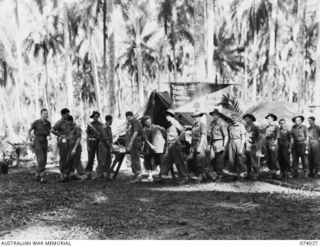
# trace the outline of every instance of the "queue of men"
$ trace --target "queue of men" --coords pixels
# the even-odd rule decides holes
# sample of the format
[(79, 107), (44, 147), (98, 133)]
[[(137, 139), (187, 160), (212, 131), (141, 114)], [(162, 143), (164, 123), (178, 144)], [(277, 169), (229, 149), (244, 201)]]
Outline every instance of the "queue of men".
[[(258, 180), (260, 170), (260, 152), (264, 153), (270, 176), (277, 179), (284, 178), (298, 178), (300, 159), (303, 167), (302, 177), (308, 177), (319, 178), (320, 156), (320, 127), (315, 124), (315, 117), (308, 117), (309, 128), (302, 124), (305, 119), (301, 116), (297, 116), (292, 119), (294, 123), (293, 128), (288, 128), (284, 119), (280, 119), (278, 126), (276, 115), (270, 113), (265, 117), (268, 123), (262, 131), (255, 124), (256, 119), (254, 115), (247, 114), (240, 118), (236, 113), (231, 115), (232, 124), (226, 124), (221, 118), (220, 112), (216, 109), (209, 113), (213, 119), (209, 127), (202, 120), (203, 112), (195, 112), (192, 116), (195, 123), (191, 126), (182, 126), (176, 118), (175, 113), (171, 110), (167, 110), (166, 115), (169, 126), (166, 130), (162, 127), (152, 123), (150, 116), (144, 116), (141, 121), (135, 118), (133, 112), (126, 112), (127, 125), (125, 139), (126, 151), (130, 156), (132, 172), (134, 176), (132, 183), (143, 181), (143, 170), (146, 172), (148, 182), (164, 180), (170, 173), (174, 176), (174, 164), (178, 172), (180, 185), (194, 181), (220, 181), (228, 174), (234, 174), (237, 179), (241, 180), (245, 179)], [(81, 129), (74, 121), (68, 109), (64, 108), (61, 112), (61, 118), (52, 128), (48, 118), (48, 112), (45, 108), (41, 110), (41, 118), (32, 123), (29, 133), (29, 137), (32, 142), (38, 165), (36, 172), (36, 180), (45, 183), (46, 177), (45, 169), (47, 161), (48, 139), (52, 134), (58, 137), (59, 165), (62, 182), (80, 178), (104, 180), (112, 180), (109, 174), (112, 160), (113, 138), (111, 127), (113, 118), (109, 115), (105, 116), (105, 123), (99, 122), (100, 112), (94, 111), (91, 116), (92, 122), (88, 123), (86, 134), (88, 160), (85, 170), (81, 164)], [(93, 164), (96, 157), (98, 165), (93, 176)], [(265, 138), (265, 142), (259, 141), (262, 133)], [(144, 169), (142, 170), (141, 157), (144, 157)], [(158, 175), (153, 171), (160, 169)], [(292, 153), (292, 166), (290, 156)]]

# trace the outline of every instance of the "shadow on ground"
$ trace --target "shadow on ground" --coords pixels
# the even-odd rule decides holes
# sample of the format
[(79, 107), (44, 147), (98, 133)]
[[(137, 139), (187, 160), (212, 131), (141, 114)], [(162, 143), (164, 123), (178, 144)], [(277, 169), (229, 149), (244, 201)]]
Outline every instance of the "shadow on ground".
[(47, 184), (40, 184), (34, 181), (30, 169), (20, 169), (0, 178), (0, 238), (5, 239), (319, 239), (320, 235), (320, 193), (295, 190), (263, 182), (245, 182), (211, 183), (198, 185), (180, 186), (169, 184), (129, 184), (128, 174), (122, 173), (115, 182), (95, 181), (72, 181), (68, 183), (58, 183), (58, 174), (52, 170)]

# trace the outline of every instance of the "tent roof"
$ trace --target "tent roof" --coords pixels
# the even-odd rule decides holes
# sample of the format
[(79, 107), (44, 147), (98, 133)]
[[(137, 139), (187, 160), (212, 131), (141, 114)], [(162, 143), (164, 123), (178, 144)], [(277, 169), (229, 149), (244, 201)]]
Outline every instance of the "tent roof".
[(259, 122), (265, 122), (265, 117), (268, 113), (272, 113), (276, 115), (278, 118), (278, 120), (282, 118), (286, 119), (287, 123), (291, 123), (291, 118), (299, 114), (298, 104), (296, 103), (284, 102), (262, 102), (255, 106), (250, 108), (247, 112), (253, 114)]

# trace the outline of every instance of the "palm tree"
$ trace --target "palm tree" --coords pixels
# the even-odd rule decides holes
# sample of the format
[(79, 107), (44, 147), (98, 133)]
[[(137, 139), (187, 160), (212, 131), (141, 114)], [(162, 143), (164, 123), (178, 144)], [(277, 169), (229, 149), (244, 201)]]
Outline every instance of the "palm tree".
[[(48, 10), (49, 12), (44, 13), (44, 9), (42, 4), (37, 1), (38, 7), (38, 12), (34, 9), (31, 11), (30, 9), (30, 14), (32, 15), (34, 23), (34, 28), (24, 41), (25, 45), (25, 50), (31, 53), (38, 60), (37, 67), (43, 65), (45, 74), (44, 87), (44, 96), (46, 107), (50, 112), (50, 106), (48, 100), (48, 85), (49, 81), (48, 74), (48, 63), (49, 55), (52, 55), (52, 57), (61, 52), (63, 44), (62, 39), (62, 34), (58, 33), (55, 29), (53, 20), (55, 20), (51, 18), (52, 9), (50, 7)], [(39, 109), (38, 104), (38, 99), (37, 97), (36, 102), (37, 113)]]
[[(144, 100), (145, 96), (144, 91), (145, 85), (141, 85), (143, 80), (141, 75), (144, 74), (145, 79), (155, 80), (156, 74), (156, 70), (158, 70), (158, 52), (153, 47), (159, 42), (161, 35), (154, 25), (151, 24), (148, 18), (145, 18), (145, 15), (140, 15), (139, 24), (136, 23), (137, 16), (135, 10), (136, 6), (130, 6), (126, 12), (126, 36), (122, 42), (123, 46), (123, 50), (118, 59), (118, 63), (117, 67), (119, 67), (128, 71), (133, 81), (137, 86), (139, 93), (139, 103), (140, 107), (143, 106), (141, 96)], [(141, 33), (138, 36), (137, 32)], [(140, 46), (140, 49), (137, 47)]]
[[(246, 72), (250, 69), (252, 70), (252, 99), (255, 103), (257, 99), (257, 82), (259, 74), (259, 70), (257, 58), (259, 57), (261, 41), (258, 36), (263, 37), (265, 36), (260, 34), (262, 33), (267, 34), (268, 21), (269, 15), (269, 6), (267, 0), (254, 0), (242, 1), (236, 0), (233, 6), (233, 11), (232, 18), (236, 25), (235, 31), (237, 32), (236, 36), (239, 42), (240, 46), (247, 46), (252, 43), (251, 47), (252, 51), (252, 68), (244, 68)], [(249, 56), (248, 55), (248, 48), (245, 51), (245, 57)], [(244, 66), (249, 66), (246, 62)], [(244, 79), (248, 78), (247, 74)]]
[(194, 10), (189, 1), (187, 0), (178, 1), (176, 0), (162, 0), (159, 6), (158, 19), (159, 22), (162, 23), (167, 40), (172, 52), (173, 67), (174, 81), (177, 81), (177, 68), (176, 49), (177, 43), (184, 40), (191, 43), (193, 45), (194, 41), (190, 30), (191, 30), (190, 20), (194, 17)]

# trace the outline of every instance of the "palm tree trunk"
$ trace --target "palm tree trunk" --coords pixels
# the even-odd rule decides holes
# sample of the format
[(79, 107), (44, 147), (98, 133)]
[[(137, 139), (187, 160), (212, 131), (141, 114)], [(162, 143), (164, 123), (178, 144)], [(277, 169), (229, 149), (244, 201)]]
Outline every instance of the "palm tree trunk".
[(72, 111), (73, 107), (73, 102), (74, 94), (73, 84), (72, 65), (71, 58), (70, 51), (71, 53), (70, 42), (69, 33), (68, 22), (67, 9), (67, 5), (68, 4), (64, 3), (64, 46), (65, 52), (66, 72), (67, 95), (67, 103), (70, 110)]
[[(109, 89), (108, 102), (109, 110), (110, 114), (114, 114), (116, 109), (115, 105), (116, 105), (115, 84), (115, 41), (114, 32), (112, 32), (108, 40), (108, 44), (109, 48), (108, 52), (109, 56), (109, 68), (108, 75)], [(110, 23), (111, 21), (111, 16), (113, 9), (113, 0), (109, 0), (106, 3), (106, 0), (105, 0), (107, 7), (108, 19)]]
[(269, 21), (270, 30), (270, 34), (269, 53), (269, 81), (273, 83), (274, 85), (272, 88), (272, 94), (273, 100), (275, 99), (276, 95), (275, 96), (276, 90), (275, 84), (276, 82), (276, 33), (276, 28), (278, 0), (272, 0), (271, 2), (272, 8), (271, 17)]
[(207, 40), (207, 81), (211, 82), (215, 82), (216, 80), (216, 73), (213, 58), (215, 46), (214, 48), (214, 0), (208, 0), (208, 18), (207, 23), (208, 21)]
[(16, 37), (17, 58), (18, 62), (18, 75), (19, 79), (16, 81), (18, 82), (16, 86), (16, 103), (17, 111), (19, 122), (21, 122), (21, 102), (20, 97), (22, 89), (24, 82), (23, 60), (22, 55), (22, 41), (20, 29), (20, 22), (19, 9), (18, 0), (15, 0), (15, 16), (17, 28)]
[(48, 112), (50, 116), (50, 111), (49, 107), (50, 109), (48, 98), (48, 68), (47, 61), (45, 61), (45, 79), (44, 92), (44, 96), (45, 106), (48, 111)]
[[(136, 13), (136, 19), (135, 17), (136, 23), (135, 22), (136, 30), (136, 41), (137, 47), (136, 51), (137, 67), (138, 83), (137, 81), (138, 86), (139, 98), (139, 105), (140, 107), (144, 106), (144, 89), (142, 72), (143, 68), (142, 60), (141, 41), (141, 29), (139, 21), (138, 13)], [(138, 9), (137, 5), (135, 9), (137, 12), (137, 7)], [(136, 1), (134, 1), (135, 3), (136, 5)]]
[(2, 105), (3, 111), (3, 117), (6, 129), (8, 130), (8, 136), (11, 138), (13, 138), (15, 135), (12, 125), (11, 117), (11, 113), (9, 116), (8, 112), (8, 108), (9, 110), (7, 103), (6, 105), (6, 100), (4, 98), (6, 93), (3, 87), (0, 87), (0, 110)]
[[(314, 101), (314, 105), (316, 106), (315, 114), (318, 115), (320, 115), (320, 99), (319, 95), (320, 89), (320, 34), (320, 25), (318, 25), (318, 38), (317, 42), (316, 59), (316, 67), (315, 84), (313, 96)], [(320, 1), (318, 2), (317, 15), (317, 22), (320, 23)]]
[(93, 73), (94, 84), (95, 90), (96, 101), (99, 112), (102, 112), (101, 104), (100, 85), (98, 75), (97, 66), (95, 56), (93, 51), (92, 42), (92, 36), (91, 31), (89, 26), (87, 32), (89, 43), (89, 53), (92, 67)]

